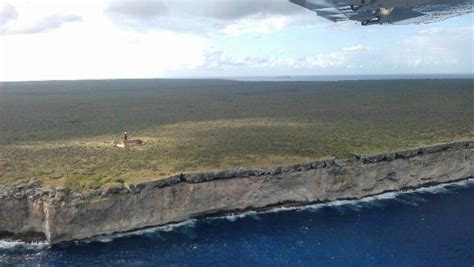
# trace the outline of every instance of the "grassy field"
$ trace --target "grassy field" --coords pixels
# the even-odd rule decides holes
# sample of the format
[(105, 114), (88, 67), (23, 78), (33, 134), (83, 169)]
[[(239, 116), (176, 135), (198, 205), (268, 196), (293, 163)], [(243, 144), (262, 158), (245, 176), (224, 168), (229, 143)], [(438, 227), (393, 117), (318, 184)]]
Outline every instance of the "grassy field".
[[(38, 178), (44, 185), (61, 186), (77, 189), (96, 189), (113, 182), (137, 182), (189, 171), (230, 168), (242, 166), (265, 167), (309, 161), (330, 156), (345, 157), (354, 154), (376, 153), (458, 140), (474, 140), (474, 80), (408, 80), (317, 82), (245, 82), (218, 80), (105, 80), (100, 81), (76, 81), (0, 83), (0, 183), (11, 183), (23, 179)], [(125, 129), (133, 137), (145, 140), (144, 146), (127, 149), (119, 149), (111, 145), (111, 140), (120, 140)]]

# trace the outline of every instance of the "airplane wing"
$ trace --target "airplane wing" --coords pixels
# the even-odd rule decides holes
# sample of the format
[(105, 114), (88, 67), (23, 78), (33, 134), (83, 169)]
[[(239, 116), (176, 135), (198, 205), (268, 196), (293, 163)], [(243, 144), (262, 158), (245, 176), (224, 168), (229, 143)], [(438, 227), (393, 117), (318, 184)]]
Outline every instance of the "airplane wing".
[(359, 21), (362, 25), (381, 24), (387, 23), (392, 24), (411, 24), (428, 23), (443, 20), (452, 17), (473, 12), (473, 4), (474, 0), (289, 0), (293, 3), (314, 11), (317, 15), (334, 22), (345, 21)]
[[(346, 14), (350, 9), (350, 4), (344, 3), (339, 4), (329, 0), (330, 1), (320, 0), (321, 1), (316, 0), (310, 1), (312, 0), (289, 0), (293, 3), (299, 5), (315, 12), (317, 15), (334, 22), (345, 21), (349, 20), (349, 16), (347, 16), (351, 14)], [(349, 8), (349, 10), (346, 9)]]

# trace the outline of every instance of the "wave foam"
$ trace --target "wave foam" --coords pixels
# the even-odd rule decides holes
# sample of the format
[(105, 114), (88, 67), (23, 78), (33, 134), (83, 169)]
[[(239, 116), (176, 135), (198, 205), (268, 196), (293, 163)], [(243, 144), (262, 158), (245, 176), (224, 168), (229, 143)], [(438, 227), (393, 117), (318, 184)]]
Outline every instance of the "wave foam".
[(105, 243), (113, 241), (115, 239), (123, 237), (132, 236), (151, 234), (155, 233), (164, 232), (169, 232), (182, 227), (193, 227), (197, 220), (195, 219), (190, 219), (182, 222), (169, 224), (161, 226), (153, 227), (127, 232), (111, 234), (112, 235), (100, 236), (94, 237), (82, 240), (74, 241), (77, 243), (83, 243), (100, 242)]
[(10, 241), (8, 240), (0, 240), (0, 250), (5, 250), (16, 249), (21, 248), (29, 250), (42, 250), (49, 247), (50, 245), (49, 243), (45, 241), (39, 242), (27, 242), (15, 240)]
[(236, 221), (238, 219), (246, 217), (253, 217), (257, 219), (257, 211), (245, 211), (247, 212), (239, 213), (233, 213), (222, 216), (215, 217), (213, 218), (209, 218), (210, 220), (215, 219), (225, 219), (232, 222)]

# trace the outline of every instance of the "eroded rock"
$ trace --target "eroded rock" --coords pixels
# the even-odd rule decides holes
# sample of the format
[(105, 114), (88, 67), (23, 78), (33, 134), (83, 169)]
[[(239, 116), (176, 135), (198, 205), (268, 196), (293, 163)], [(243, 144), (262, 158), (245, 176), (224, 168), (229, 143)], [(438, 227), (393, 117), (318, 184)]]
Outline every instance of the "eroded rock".
[(109, 196), (109, 195), (121, 193), (125, 188), (123, 184), (119, 183), (111, 183), (113, 184), (109, 184), (104, 190), (103, 189), (102, 196)]
[(262, 208), (283, 203), (301, 203), (363, 197), (391, 190), (395, 190), (452, 181), (473, 176), (474, 151), (471, 142), (463, 142), (437, 146), (429, 149), (425, 148), (346, 159), (329, 159), (308, 163), (269, 169), (248, 169), (244, 168), (212, 172), (178, 174), (164, 179), (136, 184), (128, 184), (119, 182), (110, 184), (103, 190), (90, 190), (83, 192), (71, 192), (64, 188), (41, 188), (38, 182), (33, 179), (0, 188), (0, 231), (14, 233), (21, 237), (25, 231), (39, 233), (53, 243), (157, 225), (180, 221), (210, 213)]

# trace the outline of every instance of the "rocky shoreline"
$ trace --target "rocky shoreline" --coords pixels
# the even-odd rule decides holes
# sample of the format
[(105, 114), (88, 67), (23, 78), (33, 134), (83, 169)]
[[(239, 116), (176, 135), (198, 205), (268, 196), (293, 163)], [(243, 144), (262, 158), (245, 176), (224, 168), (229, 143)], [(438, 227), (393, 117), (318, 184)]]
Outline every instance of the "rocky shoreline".
[(474, 176), (474, 141), (465, 141), (431, 146), (410, 150), (374, 155), (356, 155), (352, 158), (342, 159), (333, 158), (307, 163), (268, 169), (256, 169), (242, 168), (230, 170), (196, 173), (185, 173), (154, 181), (133, 184), (119, 183), (111, 185), (103, 190), (91, 190), (79, 193), (63, 188), (42, 188), (39, 182), (33, 180), (10, 186), (0, 187), (0, 238), (11, 238), (29, 240), (47, 239), (49, 243), (55, 243), (176, 222), (202, 216), (248, 210), (257, 210), (284, 205), (299, 205), (343, 199), (355, 199), (390, 191), (407, 189), (470, 178)]

